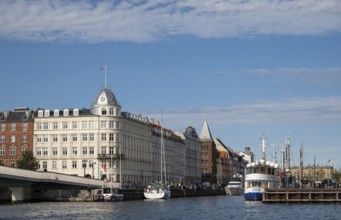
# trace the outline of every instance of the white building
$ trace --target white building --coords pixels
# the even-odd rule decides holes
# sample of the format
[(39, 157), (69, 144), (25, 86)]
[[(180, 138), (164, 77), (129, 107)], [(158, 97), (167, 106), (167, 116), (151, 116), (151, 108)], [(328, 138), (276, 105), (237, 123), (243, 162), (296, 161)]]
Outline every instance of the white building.
[[(57, 110), (37, 109), (34, 125), (34, 153), (40, 164), (39, 170), (43, 170), (79, 176), (88, 176), (94, 178), (108, 178), (113, 182), (120, 183), (124, 187), (142, 187), (151, 182), (160, 180), (160, 126), (150, 122), (148, 118), (126, 112), (121, 112), (121, 108), (110, 88), (102, 89), (89, 109), (69, 109)], [(184, 170), (184, 157), (186, 146), (184, 141), (170, 130), (164, 129), (166, 162), (166, 168), (169, 181), (174, 183), (179, 181), (183, 178)]]
[(191, 126), (186, 128), (185, 132), (183, 133), (180, 131), (174, 131), (174, 133), (182, 139), (186, 145), (184, 149), (184, 167), (182, 171), (182, 182), (186, 184), (191, 183), (200, 183), (202, 179), (201, 156), (201, 143), (195, 129), (195, 128), (191, 127)]

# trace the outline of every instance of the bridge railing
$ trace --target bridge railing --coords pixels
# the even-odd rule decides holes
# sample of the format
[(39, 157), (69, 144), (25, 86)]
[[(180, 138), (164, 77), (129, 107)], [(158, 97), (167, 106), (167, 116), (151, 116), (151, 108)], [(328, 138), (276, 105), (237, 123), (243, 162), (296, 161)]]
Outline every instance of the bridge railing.
[(69, 183), (69, 184), (82, 186), (87, 185), (90, 187), (100, 187), (103, 185), (103, 181), (101, 180), (94, 179), (81, 177), (49, 172), (43, 172), (33, 171), (15, 168), (10, 167), (0, 166), (0, 177), (5, 178), (10, 178), (29, 181), (36, 182), (48, 182), (65, 183)]

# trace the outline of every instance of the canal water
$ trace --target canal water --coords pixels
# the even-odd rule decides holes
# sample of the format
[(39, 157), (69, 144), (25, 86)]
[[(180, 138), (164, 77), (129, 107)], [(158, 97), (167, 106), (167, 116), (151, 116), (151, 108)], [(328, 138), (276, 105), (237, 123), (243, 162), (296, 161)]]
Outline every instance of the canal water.
[(174, 220), (187, 219), (213, 219), (217, 220), (224, 219), (269, 219), (273, 220), (282, 219), (341, 219), (341, 204), (264, 204), (260, 202), (245, 202), (243, 196), (212, 196), (208, 197), (175, 198), (167, 200), (141, 200), (117, 202), (49, 202), (35, 203), (13, 204), (0, 204), (0, 219), (47, 219), (51, 220), (55, 219), (62, 220), (73, 219), (96, 219), (100, 220), (109, 219), (125, 219), (129, 220), (142, 219)]

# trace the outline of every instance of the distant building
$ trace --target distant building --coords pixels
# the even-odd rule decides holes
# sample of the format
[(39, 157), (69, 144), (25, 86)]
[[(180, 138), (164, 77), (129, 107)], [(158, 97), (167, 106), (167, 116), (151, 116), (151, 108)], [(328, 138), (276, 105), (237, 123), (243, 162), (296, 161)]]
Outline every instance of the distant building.
[(188, 126), (190, 127), (187, 127), (184, 133), (183, 133), (179, 131), (173, 131), (177, 136), (181, 137), (186, 145), (184, 155), (184, 163), (183, 178), (181, 182), (185, 184), (201, 183), (202, 181), (201, 155), (200, 153), (201, 147), (201, 143), (194, 127)]
[[(330, 179), (334, 178), (333, 177), (333, 173), (334, 169), (332, 166), (312, 166), (308, 165), (310, 166), (303, 167), (303, 180), (305, 180), (311, 182), (319, 180)], [(299, 172), (300, 168), (296, 166), (292, 167), (290, 167), (290, 171), (293, 177), (295, 177), (298, 181), (299, 179)]]
[(254, 161), (255, 161), (253, 152), (250, 149), (250, 147), (245, 147), (245, 150), (243, 152), (239, 152), (238, 154), (243, 157), (244, 160), (248, 162), (246, 163), (250, 163)]
[(214, 140), (216, 146), (217, 154), (216, 162), (217, 166), (217, 183), (218, 185), (223, 184), (227, 184), (230, 180), (234, 173), (233, 168), (233, 154), (232, 150), (225, 146), (220, 139), (216, 138)]
[(204, 182), (208, 182), (214, 184), (218, 183), (217, 182), (217, 176), (216, 155), (216, 146), (211, 134), (207, 121), (205, 120), (201, 133), (199, 137), (201, 142), (202, 142), (201, 148), (202, 168), (202, 181)]
[(17, 167), (17, 160), (21, 159), (24, 152), (29, 151), (33, 151), (33, 126), (34, 112), (28, 108), (24, 107), (18, 107), (12, 111), (0, 112), (0, 164), (7, 166), (13, 167)]

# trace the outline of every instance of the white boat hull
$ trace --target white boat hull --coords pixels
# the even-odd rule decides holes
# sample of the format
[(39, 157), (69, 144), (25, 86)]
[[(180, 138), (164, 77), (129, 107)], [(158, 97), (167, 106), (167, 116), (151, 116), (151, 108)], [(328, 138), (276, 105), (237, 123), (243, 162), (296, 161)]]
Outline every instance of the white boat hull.
[(155, 190), (152, 190), (148, 192), (144, 192), (144, 195), (146, 199), (169, 199), (171, 196), (171, 192), (168, 190), (163, 190), (159, 191)]
[(226, 187), (225, 190), (226, 195), (243, 195), (244, 193), (244, 188), (240, 187), (236, 187), (232, 188), (232, 187), (230, 188)]

